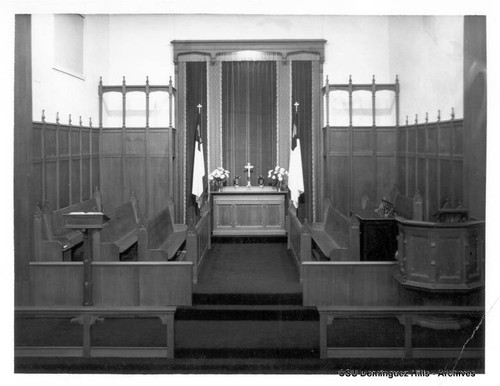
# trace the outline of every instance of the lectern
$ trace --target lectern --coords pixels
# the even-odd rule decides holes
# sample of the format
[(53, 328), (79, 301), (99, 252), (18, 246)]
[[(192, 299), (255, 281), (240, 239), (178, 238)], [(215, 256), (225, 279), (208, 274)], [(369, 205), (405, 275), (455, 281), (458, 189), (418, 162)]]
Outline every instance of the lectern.
[(84, 260), (84, 278), (83, 282), (84, 288), (84, 306), (93, 306), (92, 291), (92, 270), (91, 263), (93, 259), (93, 243), (94, 233), (101, 230), (109, 219), (106, 215), (101, 212), (72, 212), (65, 215), (65, 227), (72, 229), (80, 229), (83, 234)]

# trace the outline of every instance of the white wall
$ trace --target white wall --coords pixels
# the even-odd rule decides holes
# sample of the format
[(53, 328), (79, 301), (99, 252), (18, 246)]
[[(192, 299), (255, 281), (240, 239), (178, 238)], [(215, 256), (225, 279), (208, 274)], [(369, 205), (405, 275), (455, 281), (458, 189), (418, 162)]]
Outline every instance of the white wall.
[[(392, 83), (398, 73), (401, 85), (401, 123), (407, 114), (413, 117), (417, 112), (422, 120), (427, 110), (432, 121), (438, 109), (442, 109), (443, 120), (453, 106), (458, 118), (463, 116), (463, 17), (379, 16), (310, 16), (224, 15), (86, 15), (86, 75), (85, 82), (52, 69), (53, 15), (34, 15), (33, 22), (34, 119), (38, 121), (41, 109), (45, 108), (49, 121), (57, 109), (65, 120), (68, 113), (90, 117), (97, 123), (97, 83), (101, 75), (105, 85), (120, 84), (124, 75), (128, 84), (144, 84), (147, 75), (151, 84), (167, 84), (174, 71), (171, 40), (244, 39), (327, 39), (323, 71), (331, 83), (347, 83), (350, 74), (354, 83), (370, 83), (374, 74), (378, 83)], [(119, 97), (106, 103), (109, 117), (119, 125), (121, 104)], [(140, 98), (130, 106), (137, 111), (133, 115), (138, 125), (142, 120), (139, 112), (143, 105)], [(365, 98), (359, 98), (359, 109), (365, 116), (362, 124), (369, 123), (369, 114), (364, 110)], [(391, 105), (386, 110), (391, 113)]]
[(54, 15), (32, 15), (32, 49), (33, 93), (33, 120), (41, 121), (41, 112), (44, 108), (47, 122), (55, 122), (57, 111), (59, 114), (61, 123), (67, 123), (69, 114), (72, 114), (72, 124), (78, 124), (78, 117), (82, 116), (83, 124), (88, 125), (90, 116), (95, 127), (98, 123), (98, 99), (97, 88), (100, 74), (108, 72), (109, 52), (109, 16), (99, 16), (89, 15), (85, 17), (85, 78), (81, 79), (54, 69)]
[(419, 118), (419, 122), (423, 122), (427, 111), (429, 114), (429, 121), (436, 121), (438, 108), (441, 110), (441, 120), (450, 120), (451, 107), (455, 107), (455, 118), (463, 118), (463, 28), (464, 18), (460, 16), (402, 16), (390, 18), (389, 23), (390, 51), (390, 72), (399, 74), (401, 87), (401, 104), (400, 115), (402, 124), (409, 115), (409, 122), (414, 123), (416, 113)]

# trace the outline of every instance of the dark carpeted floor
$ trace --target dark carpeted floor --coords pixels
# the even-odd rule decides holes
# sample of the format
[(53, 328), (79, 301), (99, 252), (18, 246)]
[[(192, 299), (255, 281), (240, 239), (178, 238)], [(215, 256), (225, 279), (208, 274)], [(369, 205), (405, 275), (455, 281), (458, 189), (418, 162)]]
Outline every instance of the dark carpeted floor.
[(194, 293), (205, 294), (281, 294), (301, 293), (298, 270), (286, 248), (286, 243), (269, 243), (255, 242), (253, 243), (215, 243), (202, 263), (197, 285), (194, 286)]

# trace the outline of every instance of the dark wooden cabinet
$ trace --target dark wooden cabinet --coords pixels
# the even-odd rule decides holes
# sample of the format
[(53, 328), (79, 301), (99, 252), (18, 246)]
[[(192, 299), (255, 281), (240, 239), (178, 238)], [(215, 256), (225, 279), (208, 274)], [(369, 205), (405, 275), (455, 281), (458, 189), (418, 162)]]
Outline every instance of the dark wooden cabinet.
[(353, 214), (359, 222), (360, 246), (360, 261), (395, 261), (395, 255), (397, 248), (397, 242), (398, 228), (394, 218), (386, 218), (381, 216), (376, 212), (372, 210), (361, 210)]

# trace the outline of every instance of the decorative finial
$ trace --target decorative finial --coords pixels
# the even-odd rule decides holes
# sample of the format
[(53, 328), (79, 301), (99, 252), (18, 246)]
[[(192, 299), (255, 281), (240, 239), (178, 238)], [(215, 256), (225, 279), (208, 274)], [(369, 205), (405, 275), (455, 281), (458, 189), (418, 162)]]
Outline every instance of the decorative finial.
[(406, 115), (406, 125), (408, 125), (409, 121), (408, 115)]
[(298, 110), (298, 106), (300, 105), (297, 101), (294, 103), (295, 110), (296, 114)]
[(56, 123), (59, 124), (59, 112), (56, 112)]
[(418, 124), (418, 114), (415, 114), (415, 124)]
[(89, 127), (92, 127), (92, 119), (93, 118), (89, 117)]
[(327, 74), (326, 79), (326, 85), (329, 85), (329, 78)]
[(372, 83), (375, 84), (375, 76), (373, 73), (372, 78)]
[(349, 77), (349, 84), (352, 84), (352, 78), (350, 74)]
[(428, 123), (428, 112), (426, 112), (425, 115), (425, 123)]
[(437, 119), (438, 123), (441, 119), (441, 112), (442, 111), (438, 110)]
[(45, 110), (42, 110), (42, 118), (41, 116), (42, 122), (45, 122)]
[(99, 84), (102, 86), (102, 76), (100, 76)]
[(453, 120), (455, 118), (455, 114), (454, 107), (452, 107), (451, 110), (451, 119)]
[(72, 123), (72, 119), (71, 114), (69, 114), (69, 117), (68, 120), (70, 126)]
[(399, 79), (397, 73), (396, 76), (395, 83), (399, 83)]
[(82, 118), (83, 117), (79, 116), (79, 125), (82, 126)]
[(198, 111), (199, 115), (201, 112), (202, 105), (200, 104), (197, 105)]
[(146, 85), (149, 85), (149, 78), (150, 77), (146, 76)]
[(123, 79), (122, 84), (125, 85), (126, 83), (125, 76), (123, 76)]
[(172, 78), (170, 75), (169, 79), (169, 83), (172, 84)]

